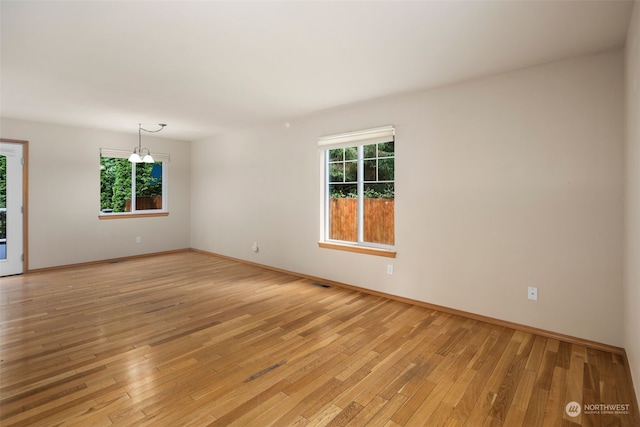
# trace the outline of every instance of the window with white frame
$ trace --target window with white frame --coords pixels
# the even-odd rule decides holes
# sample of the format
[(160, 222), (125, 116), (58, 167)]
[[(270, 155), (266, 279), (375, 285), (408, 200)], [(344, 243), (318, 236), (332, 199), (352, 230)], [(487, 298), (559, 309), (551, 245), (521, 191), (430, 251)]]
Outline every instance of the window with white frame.
[(395, 243), (394, 207), (395, 199), (395, 131), (392, 126), (377, 128), (323, 137), (318, 140), (323, 153), (324, 171), (324, 201), (323, 238), (325, 242), (333, 242), (359, 246), (367, 246), (375, 248), (392, 249)]
[(145, 214), (164, 213), (168, 212), (167, 205), (167, 183), (169, 156), (160, 154), (154, 154), (154, 163), (133, 163), (128, 160), (130, 153), (124, 151), (105, 149), (101, 149), (100, 166), (100, 216), (135, 214)]

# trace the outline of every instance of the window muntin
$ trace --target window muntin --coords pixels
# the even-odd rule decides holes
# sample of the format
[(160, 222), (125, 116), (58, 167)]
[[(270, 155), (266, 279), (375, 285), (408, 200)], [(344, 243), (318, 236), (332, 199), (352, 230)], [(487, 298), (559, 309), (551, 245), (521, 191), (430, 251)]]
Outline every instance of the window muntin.
[(103, 150), (100, 160), (100, 215), (137, 214), (150, 214), (167, 212), (167, 196), (166, 192), (168, 157), (155, 155), (156, 161), (152, 163), (132, 163), (127, 160), (128, 152), (121, 153), (108, 150)]
[(325, 240), (358, 245), (388, 248), (393, 246), (395, 242), (394, 230), (395, 164), (394, 140), (390, 140), (368, 144), (326, 149), (326, 179)]

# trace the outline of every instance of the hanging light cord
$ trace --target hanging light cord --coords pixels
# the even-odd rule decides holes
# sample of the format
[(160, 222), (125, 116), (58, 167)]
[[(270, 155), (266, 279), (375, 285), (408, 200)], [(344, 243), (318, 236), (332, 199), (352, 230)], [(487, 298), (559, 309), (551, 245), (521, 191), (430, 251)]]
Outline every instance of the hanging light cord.
[[(138, 147), (134, 148), (133, 154), (129, 157), (129, 161), (133, 163), (138, 163), (142, 162), (149, 163), (153, 163), (153, 159), (151, 156), (150, 149), (141, 147), (141, 132), (144, 131), (150, 133), (156, 133), (162, 130), (167, 124), (157, 124), (161, 127), (156, 130), (150, 130), (143, 128), (139, 122), (139, 140)], [(142, 155), (145, 150), (147, 152), (143, 158)]]
[(139, 141), (138, 152), (140, 152), (142, 148), (141, 145), (141, 131), (144, 131), (150, 133), (155, 133), (159, 132), (165, 128), (166, 124), (159, 124), (157, 125), (161, 127), (160, 128), (156, 130), (148, 130), (144, 128), (142, 128), (142, 126), (139, 122)]
[(160, 128), (156, 130), (148, 130), (144, 128), (143, 129), (140, 123), (139, 125), (139, 132), (143, 130), (146, 132), (152, 133), (156, 133), (162, 130), (166, 125), (167, 124), (158, 124), (159, 127), (160, 125)]

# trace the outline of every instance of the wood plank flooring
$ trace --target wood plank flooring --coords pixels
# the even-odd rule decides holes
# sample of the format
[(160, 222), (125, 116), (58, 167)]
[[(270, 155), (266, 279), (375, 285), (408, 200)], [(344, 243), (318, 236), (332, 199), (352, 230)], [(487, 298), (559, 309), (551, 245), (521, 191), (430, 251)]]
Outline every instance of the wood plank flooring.
[[(324, 288), (308, 280), (192, 251), (106, 264), (0, 278), (0, 425), (5, 426), (322, 426), (640, 426), (632, 400), (631, 385), (622, 356), (336, 287)], [(583, 404), (630, 404), (627, 414), (601, 409), (585, 412)], [(574, 418), (564, 408), (574, 400), (583, 412)]]

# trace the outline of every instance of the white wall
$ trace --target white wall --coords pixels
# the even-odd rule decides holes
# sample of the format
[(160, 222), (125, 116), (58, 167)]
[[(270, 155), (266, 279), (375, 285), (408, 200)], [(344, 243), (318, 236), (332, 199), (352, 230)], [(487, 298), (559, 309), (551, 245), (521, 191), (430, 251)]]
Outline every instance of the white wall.
[[(291, 120), (290, 128), (282, 124), (239, 132), (195, 142), (192, 146), (192, 174), (191, 247), (280, 268), (619, 346), (623, 345), (622, 304), (623, 55), (620, 51), (567, 60), (427, 91), (380, 99)], [(396, 125), (396, 260), (318, 248), (320, 213), (320, 164), (316, 141), (318, 136), (389, 124)], [(533, 303), (526, 298), (527, 285), (539, 288), (539, 301)], [(253, 240), (261, 245), (258, 255), (250, 252)], [(394, 263), (395, 275), (386, 275), (386, 264)]]
[(636, 2), (632, 16), (626, 47), (626, 148), (625, 157), (626, 161), (625, 202), (625, 263), (624, 288), (625, 338), (624, 342), (635, 386), (636, 396), (640, 398), (640, 86), (640, 3)]
[[(277, 125), (243, 131), (192, 143), (144, 137), (153, 151), (171, 153), (168, 217), (98, 221), (99, 173), (99, 147), (130, 149), (138, 142), (135, 135), (7, 119), (1, 120), (0, 137), (29, 140), (30, 166), (29, 262), (32, 269), (192, 247), (332, 280), (628, 348), (637, 383), (640, 350), (637, 334), (640, 273), (637, 261), (640, 254), (639, 193), (638, 153), (628, 156), (627, 238), (626, 317), (623, 323), (623, 225), (624, 58), (621, 51), (576, 58), (427, 91), (385, 98), (291, 120), (291, 126)], [(396, 260), (318, 248), (320, 213), (320, 157), (316, 144), (317, 136), (393, 123), (397, 130)], [(637, 92), (626, 90), (634, 106), (628, 110), (628, 149), (638, 151)], [(526, 300), (526, 286), (539, 287), (539, 302)], [(627, 67), (637, 67), (637, 56), (627, 49)], [(386, 264), (394, 263), (395, 275), (386, 275)], [(258, 255), (250, 251), (254, 240), (261, 246)], [(143, 245), (135, 245), (135, 236), (143, 236)], [(637, 34), (637, 6), (634, 21)]]
[[(169, 217), (163, 217), (105, 220), (98, 220), (100, 187), (99, 148), (109, 148), (129, 150), (138, 144), (137, 127), (131, 135), (75, 127), (61, 126), (2, 118), (0, 132), (2, 138), (29, 140), (29, 269), (35, 269), (150, 253), (189, 247), (190, 205), (189, 180), (190, 144), (186, 142), (149, 137), (144, 137), (144, 144), (154, 152), (170, 154), (169, 177)], [(142, 244), (135, 244), (135, 236), (142, 236)]]

